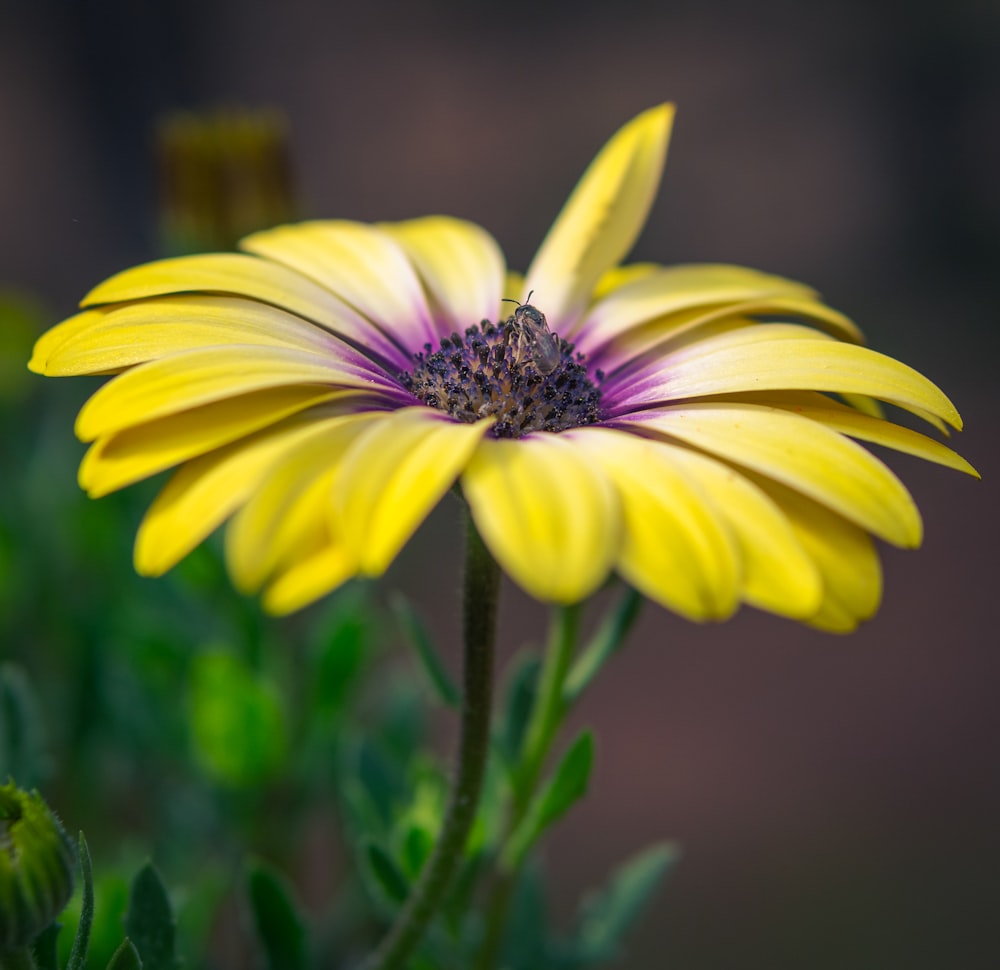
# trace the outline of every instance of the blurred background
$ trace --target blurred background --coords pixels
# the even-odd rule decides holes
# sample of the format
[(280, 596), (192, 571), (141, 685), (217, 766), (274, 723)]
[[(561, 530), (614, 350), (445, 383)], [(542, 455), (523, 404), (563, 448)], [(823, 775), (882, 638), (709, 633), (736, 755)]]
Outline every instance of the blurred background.
[[(92, 668), (69, 652), (60, 670), (42, 643), (63, 617), (94, 610), (184, 619), (205, 639), (214, 634), (185, 604), (182, 583), (126, 580), (132, 529), (149, 491), (90, 504), (71, 482), (82, 448), (72, 437), (70, 415), (90, 387), (43, 381), (21, 369), (34, 333), (69, 314), (85, 290), (120, 268), (160, 255), (153, 135), (156, 120), (173, 109), (275, 107), (287, 117), (300, 214), (378, 220), (441, 212), (479, 221), (499, 239), (512, 266), (523, 268), (585, 165), (612, 132), (641, 109), (667, 99), (679, 105), (665, 181), (634, 256), (659, 262), (731, 261), (808, 282), (864, 328), (872, 346), (917, 367), (949, 392), (967, 422), (955, 445), (984, 474), (982, 484), (896, 455), (891, 458), (925, 514), (926, 541), (919, 554), (885, 549), (885, 602), (877, 618), (848, 639), (824, 635), (748, 610), (723, 626), (697, 627), (648, 606), (628, 648), (602, 674), (575, 717), (597, 729), (599, 748), (592, 796), (555, 832), (547, 851), (555, 912), (562, 915), (623, 856), (660, 837), (678, 840), (684, 856), (620, 963), (629, 968), (985, 968), (1000, 965), (995, 919), (1000, 898), (1000, 652), (995, 613), (1000, 543), (996, 286), (1000, 236), (1000, 5), (973, 0), (897, 5), (850, 2), (640, 5), (573, 2), (315, 4), (106, 0), (5, 0), (0, 9), (0, 289), (25, 308), (0, 340), (4, 501), (29, 501), (46, 528), (34, 536), (18, 512), (0, 535), (0, 605), (10, 639), (0, 650), (24, 664), (50, 717), (57, 752), (86, 720), (66, 716), (67, 683)], [(446, 642), (455, 642), (458, 546), (455, 508), (447, 504), (410, 544), (385, 583), (404, 587)], [(58, 572), (61, 594), (41, 603), (23, 549), (58, 546), (63, 522), (77, 522), (76, 547)], [(501, 622), (502, 653), (541, 631), (544, 614), (507, 586)], [(180, 689), (151, 641), (138, 652), (168, 698)], [(78, 812), (66, 787), (53, 803), (72, 831), (103, 794), (93, 791)], [(134, 680), (127, 643), (113, 659), (115, 691)], [(79, 525), (81, 506), (107, 510)], [(440, 738), (446, 750), (452, 724), (442, 720)]]

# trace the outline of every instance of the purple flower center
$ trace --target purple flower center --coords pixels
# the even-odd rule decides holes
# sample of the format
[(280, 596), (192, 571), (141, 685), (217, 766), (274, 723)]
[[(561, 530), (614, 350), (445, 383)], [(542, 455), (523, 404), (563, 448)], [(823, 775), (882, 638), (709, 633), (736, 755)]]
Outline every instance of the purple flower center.
[[(446, 412), (458, 421), (471, 422), (495, 416), (494, 436), (514, 439), (535, 431), (557, 432), (601, 421), (601, 392), (586, 371), (583, 354), (574, 354), (574, 346), (559, 338), (559, 360), (551, 370), (547, 360), (542, 375), (531, 358), (531, 353), (512, 331), (512, 318), (499, 326), (485, 320), (443, 340), (436, 351), (429, 343), (415, 355), (412, 370), (399, 374), (400, 383), (424, 404)], [(604, 375), (597, 371), (597, 382)]]

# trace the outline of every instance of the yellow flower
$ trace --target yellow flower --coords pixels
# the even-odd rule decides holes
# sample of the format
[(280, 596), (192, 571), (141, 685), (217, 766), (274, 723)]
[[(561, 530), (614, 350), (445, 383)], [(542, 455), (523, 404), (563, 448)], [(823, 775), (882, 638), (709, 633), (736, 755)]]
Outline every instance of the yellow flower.
[[(730, 265), (620, 265), (643, 225), (661, 175), (674, 110), (665, 104), (644, 112), (619, 131), (589, 166), (523, 278), (508, 273), (498, 244), (482, 228), (453, 218), (431, 217), (389, 224), (319, 221), (280, 227), (244, 238), (242, 252), (167, 259), (121, 272), (87, 294), (82, 311), (41, 337), (29, 367), (47, 375), (116, 374), (81, 409), (75, 432), (91, 445), (80, 467), (80, 484), (94, 498), (171, 467), (179, 466), (149, 510), (136, 537), (136, 569), (147, 575), (163, 574), (227, 519), (226, 559), (238, 589), (263, 592), (266, 608), (281, 613), (302, 607), (353, 576), (379, 576), (456, 480), (483, 539), (504, 570), (534, 598), (566, 604), (589, 596), (613, 570), (654, 601), (695, 620), (726, 618), (743, 602), (828, 629), (848, 630), (875, 611), (882, 591), (874, 537), (909, 548), (921, 542), (920, 515), (904, 486), (886, 466), (852, 439), (875, 443), (973, 474), (971, 466), (943, 444), (881, 418), (880, 400), (936, 425), (961, 427), (955, 407), (935, 385), (903, 364), (862, 347), (858, 329), (801, 283)], [(534, 312), (502, 306), (502, 299), (531, 295)]]

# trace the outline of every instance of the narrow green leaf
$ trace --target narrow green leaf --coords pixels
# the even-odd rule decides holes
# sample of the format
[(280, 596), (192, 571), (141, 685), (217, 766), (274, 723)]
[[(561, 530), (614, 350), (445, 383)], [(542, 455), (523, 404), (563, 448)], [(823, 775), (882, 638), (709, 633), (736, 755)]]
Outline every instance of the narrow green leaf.
[(509, 768), (513, 769), (519, 762), (524, 739), (534, 706), (541, 667), (541, 660), (536, 653), (523, 652), (512, 661), (505, 695), (503, 712), (498, 740), (499, 748)]
[(409, 894), (409, 884), (398, 865), (382, 847), (373, 841), (368, 841), (362, 848), (362, 868), (370, 888), (381, 903), (393, 909), (402, 904)]
[(577, 739), (563, 757), (547, 786), (533, 801), (521, 823), (511, 836), (502, 853), (501, 865), (516, 871), (531, 847), (548, 827), (559, 818), (586, 793), (593, 764), (594, 742), (592, 733), (586, 730)]
[(679, 857), (679, 850), (673, 843), (657, 843), (643, 850), (627, 861), (615, 871), (606, 889), (587, 898), (582, 906), (577, 935), (577, 951), (584, 965), (594, 965), (614, 958), (618, 952), (624, 935), (637, 920), (662, 882), (666, 874)]
[(400, 627), (406, 638), (415, 648), (425, 671), (439, 699), (447, 706), (456, 709), (460, 706), (461, 697), (459, 691), (440, 658), (439, 653), (428, 630), (415, 609), (401, 594), (395, 594), (391, 600), (391, 606)]
[(44, 722), (37, 698), (25, 673), (21, 667), (12, 663), (0, 664), (0, 779), (13, 778), (23, 788), (29, 789), (38, 784), (48, 767), (48, 760), (44, 753)]
[(33, 953), (37, 970), (59, 970), (58, 953), (58, 938), (61, 928), (61, 924), (53, 922), (36, 937), (32, 944)]
[(406, 826), (401, 841), (400, 850), (401, 860), (406, 873), (411, 879), (415, 879), (422, 869), (434, 846), (434, 833), (424, 826), (412, 822)]
[(107, 966), (107, 970), (142, 970), (143, 963), (136, 948), (127, 936), (113, 955)]
[(566, 678), (563, 689), (563, 700), (568, 706), (576, 700), (593, 679), (608, 659), (619, 649), (638, 616), (644, 598), (630, 587), (626, 587), (622, 597), (604, 617), (593, 637), (581, 652)]
[(175, 924), (171, 907), (166, 891), (158, 874), (151, 864), (147, 863), (137, 874), (132, 883), (124, 924), (125, 930), (138, 952), (145, 970), (177, 970), (177, 961), (175, 951)]
[(94, 915), (94, 894), (91, 857), (84, 834), (80, 832), (78, 837), (79, 855), (83, 885), (80, 919), (71, 952), (67, 964), (66, 970), (83, 970), (86, 965), (90, 936)]
[(248, 892), (253, 920), (259, 938), (262, 944), (270, 970), (304, 970), (307, 963), (307, 946), (304, 922), (292, 897), (291, 891), (280, 876), (260, 862), (252, 862), (248, 872)]
[(375, 652), (376, 626), (365, 584), (358, 583), (344, 589), (333, 597), (329, 612), (322, 622), (310, 650), (310, 672), (312, 681), (313, 711), (332, 720), (343, 714), (360, 676)]
[(545, 888), (540, 867), (534, 859), (518, 876), (501, 948), (499, 966), (516, 970), (548, 970), (549, 966), (547, 941), (548, 917)]

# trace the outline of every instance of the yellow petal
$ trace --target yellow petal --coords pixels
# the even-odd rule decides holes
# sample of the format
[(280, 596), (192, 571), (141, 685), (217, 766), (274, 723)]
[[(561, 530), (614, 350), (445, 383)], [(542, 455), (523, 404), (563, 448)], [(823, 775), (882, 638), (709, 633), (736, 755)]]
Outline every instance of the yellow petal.
[(818, 610), (805, 621), (828, 632), (849, 632), (875, 613), (881, 600), (882, 586), (882, 570), (874, 543), (864, 531), (839, 515), (799, 494), (770, 481), (758, 480), (759, 484), (777, 503), (793, 528), (799, 541), (819, 571), (823, 585), (823, 598)]
[(354, 392), (336, 392), (308, 386), (277, 387), (256, 393), (238, 396), (134, 426), (98, 439), (89, 449), (80, 466), (78, 483), (93, 498), (97, 498), (250, 434), (314, 405), (336, 398), (345, 401), (358, 399)]
[(274, 262), (244, 254), (202, 254), (161, 260), (130, 268), (113, 276), (90, 291), (81, 303), (84, 308), (102, 304), (124, 302), (180, 293), (216, 293), (245, 297), (282, 308), (396, 361), (402, 357), (398, 346), (386, 339), (371, 323), (327, 290), (302, 275)]
[(753, 395), (753, 402), (789, 410), (850, 437), (876, 444), (963, 472), (979, 478), (979, 474), (973, 466), (950, 448), (922, 434), (839, 403), (822, 395), (791, 392), (778, 392), (769, 397), (765, 395)]
[(314, 385), (324, 389), (350, 388), (374, 391), (393, 388), (392, 382), (364, 369), (347, 364), (333, 357), (276, 348), (234, 345), (190, 351), (141, 365), (123, 373), (100, 388), (81, 409), (76, 422), (76, 433), (81, 440), (87, 441), (145, 422), (231, 397), (270, 388), (298, 385)]
[(143, 362), (198, 348), (236, 344), (282, 347), (358, 358), (357, 352), (329, 333), (292, 314), (252, 300), (210, 295), (163, 296), (157, 300), (83, 312), (55, 327), (49, 335), (61, 335), (62, 339), (45, 344), (40, 339), (34, 358), (40, 372), (53, 376), (115, 372)]
[(403, 248), (388, 234), (371, 225), (355, 222), (329, 220), (283, 226), (251, 235), (239, 242), (242, 249), (285, 265), (317, 282), (362, 313), (383, 331), (398, 338), (407, 349), (414, 352), (429, 341), (436, 345), (437, 337), (420, 281)]
[(277, 425), (188, 462), (173, 475), (148, 510), (139, 528), (135, 546), (135, 567), (140, 574), (150, 576), (162, 575), (193, 549), (240, 507), (256, 491), (265, 475), (282, 464), (284, 455), (312, 436), (324, 433), (329, 424), (335, 425), (346, 421), (342, 416), (325, 421), (297, 415)]
[(312, 554), (297, 561), (271, 581), (264, 591), (262, 601), (265, 610), (276, 615), (285, 615), (307, 606), (354, 576), (357, 570), (357, 562), (343, 545), (332, 539), (321, 546)]
[(907, 490), (891, 471), (868, 451), (834, 431), (798, 415), (777, 409), (745, 404), (698, 403), (643, 413), (630, 421), (632, 426), (653, 430), (753, 470), (812, 497), (858, 525), (899, 546), (914, 547), (920, 544), (922, 529), (919, 513)]
[(716, 312), (727, 306), (760, 305), (760, 310), (748, 309), (747, 313), (778, 313), (812, 319), (844, 339), (861, 342), (862, 336), (856, 326), (847, 318), (821, 303), (809, 287), (783, 278), (736, 266), (707, 264), (661, 268), (644, 274), (612, 291), (590, 308), (578, 331), (578, 341), (584, 341), (588, 354), (612, 340), (620, 341), (631, 335), (632, 331), (656, 320), (658, 327), (643, 335), (643, 342), (648, 342), (652, 333), (670, 334), (670, 319), (675, 314), (695, 311)]
[[(508, 270), (505, 275), (505, 279), (503, 291), (503, 298), (519, 302), (520, 298), (524, 293), (524, 278), (523, 274), (513, 271)], [(499, 317), (504, 320), (512, 312), (513, 308), (505, 308), (501, 305)]]
[(535, 290), (534, 302), (547, 316), (550, 327), (559, 334), (568, 334), (583, 312), (600, 277), (624, 258), (641, 231), (660, 181), (674, 114), (673, 105), (664, 104), (644, 112), (620, 129), (597, 155), (579, 182), (543, 242), (527, 273), (526, 290)]
[[(618, 413), (667, 400), (751, 391), (798, 389), (868, 395), (918, 413), (922, 411), (937, 415), (958, 429), (962, 421), (951, 401), (930, 381), (911, 368), (887, 356), (862, 347), (825, 339), (805, 328), (792, 328), (788, 325), (762, 324), (701, 341), (655, 360), (645, 375), (631, 376), (628, 387), (615, 396), (613, 408)], [(800, 339), (794, 338), (794, 329), (802, 331)]]
[(345, 453), (358, 436), (371, 424), (387, 421), (388, 415), (371, 413), (332, 420), (317, 426), (314, 434), (301, 436), (293, 448), (283, 451), (280, 463), (272, 465), (245, 504), (236, 514), (226, 530), (225, 543), (226, 560), (235, 585), (243, 592), (253, 592), (260, 588), (278, 567), (294, 563), (299, 557), (314, 552), (314, 536), (326, 534), (333, 521), (332, 486)]
[(617, 492), (609, 480), (565, 435), (537, 434), (515, 440), (485, 438), (473, 455), (461, 480), (478, 531), (503, 569), (532, 596), (545, 602), (570, 603), (584, 599), (602, 583), (618, 558), (622, 535), (622, 512)]
[(90, 310), (73, 316), (54, 326), (39, 337), (34, 346), (32, 356), (27, 366), (32, 372), (45, 375), (49, 374), (48, 361), (59, 346), (64, 342), (89, 329), (102, 320), (104, 310)]
[(637, 262), (613, 267), (602, 274), (595, 285), (591, 298), (595, 302), (602, 299), (619, 288), (644, 277), (660, 271), (662, 267), (655, 263), (643, 262)]
[[(682, 337), (684, 346), (713, 334), (708, 325), (736, 321), (747, 327), (760, 327), (759, 318), (773, 316), (799, 317), (805, 323), (826, 333), (810, 329), (800, 334), (815, 339), (829, 334), (840, 339), (861, 341), (862, 335), (847, 318), (814, 301), (783, 299), (770, 299), (681, 310), (623, 330), (602, 343), (593, 342), (602, 339), (599, 332), (588, 333), (577, 338), (578, 349), (608, 372), (656, 348), (663, 354), (671, 353)], [(726, 332), (726, 328), (718, 328), (720, 333)]]
[(670, 460), (683, 470), (717, 509), (732, 532), (737, 544), (742, 567), (743, 598), (752, 605), (777, 614), (799, 619), (815, 614), (823, 598), (823, 583), (819, 571), (803, 547), (782, 509), (757, 486), (730, 466), (688, 449), (664, 443), (660, 446), (668, 450)]
[(334, 490), (334, 503), (338, 524), (347, 546), (356, 553), (361, 574), (376, 576), (384, 572), (401, 548), (455, 481), (493, 421), (489, 419), (472, 424), (457, 423), (426, 407), (400, 409), (365, 432), (345, 456)]
[(505, 278), (505, 260), (497, 243), (485, 230), (472, 223), (448, 217), (432, 216), (396, 223), (381, 223), (378, 228), (401, 244), (421, 277), (438, 321), (438, 333), (443, 337), (453, 332), (464, 333), (466, 328), (485, 319), (497, 321)]
[(693, 620), (724, 619), (739, 605), (740, 567), (736, 546), (719, 509), (706, 499), (678, 462), (672, 461), (672, 450), (658, 442), (607, 429), (583, 429), (565, 433), (615, 484), (621, 497), (624, 530), (617, 570), (635, 588), (669, 608)]

